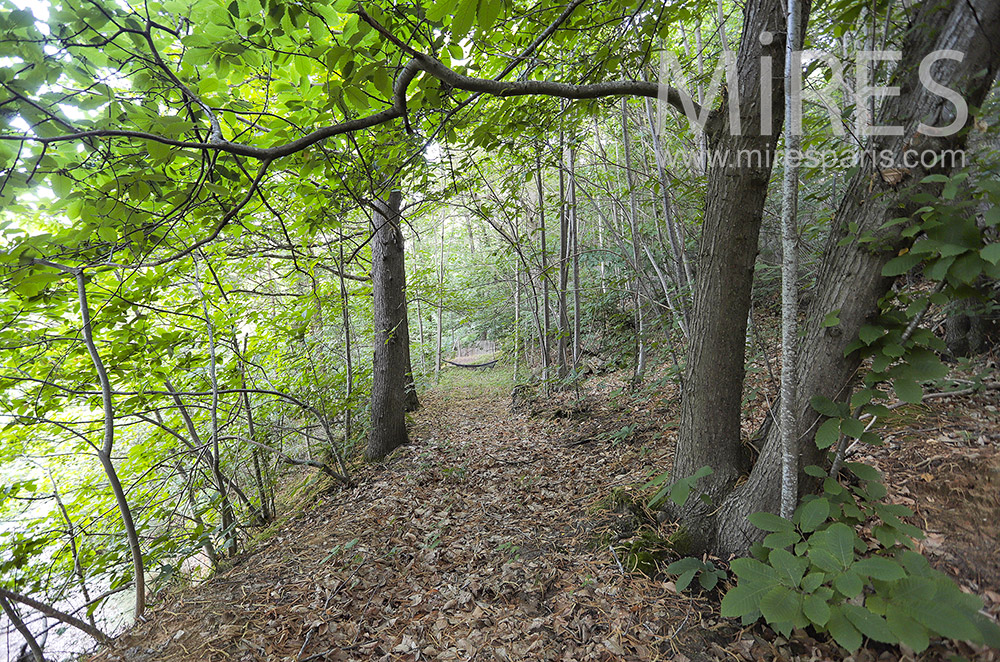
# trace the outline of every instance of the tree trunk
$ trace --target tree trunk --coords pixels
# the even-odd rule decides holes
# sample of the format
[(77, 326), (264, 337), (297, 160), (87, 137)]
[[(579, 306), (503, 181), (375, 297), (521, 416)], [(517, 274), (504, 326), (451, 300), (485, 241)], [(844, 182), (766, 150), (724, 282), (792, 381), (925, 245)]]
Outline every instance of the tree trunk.
[(624, 167), (630, 202), (630, 222), (632, 242), (632, 265), (635, 272), (634, 277), (634, 300), (636, 315), (636, 363), (633, 375), (633, 383), (640, 384), (644, 378), (646, 363), (646, 348), (644, 336), (644, 323), (641, 290), (640, 243), (636, 186), (633, 180), (628, 124), (627, 119), (627, 101), (623, 97), (620, 101), (620, 106), (624, 156)]
[(371, 461), (383, 459), (394, 449), (408, 442), (405, 420), (405, 391), (407, 380), (408, 333), (404, 333), (406, 323), (403, 242), (400, 226), (401, 191), (392, 191), (387, 202), (377, 201), (373, 220), (374, 225), (372, 268), (374, 327), (375, 331), (374, 348), (371, 417), (371, 432), (364, 458)]
[[(950, 164), (946, 158), (944, 166), (931, 171), (919, 166), (910, 169), (901, 187), (867, 160), (851, 180), (833, 222), (817, 280), (817, 290), (807, 313), (798, 380), (798, 447), (800, 467), (822, 462), (822, 454), (812, 441), (819, 417), (809, 404), (813, 395), (842, 400), (861, 360), (857, 353), (844, 357), (845, 348), (858, 336), (859, 328), (878, 314), (879, 302), (894, 281), (881, 275), (885, 264), (913, 241), (899, 236), (904, 226), (882, 227), (887, 221), (912, 213), (916, 206), (907, 202), (917, 191), (937, 195), (941, 184), (920, 184), (926, 174), (950, 172)], [(895, 124), (905, 128), (901, 136), (877, 136), (873, 142), (878, 154), (885, 150), (901, 164), (904, 152), (919, 144), (920, 149), (943, 153), (964, 147), (965, 132), (946, 137), (932, 137), (916, 133), (920, 121), (937, 128), (950, 124), (952, 107), (919, 83), (918, 68), (923, 57), (933, 51), (951, 49), (964, 55), (963, 61), (941, 60), (932, 69), (932, 79), (951, 90), (962, 90), (970, 108), (981, 106), (1000, 66), (1000, 50), (994, 47), (990, 37), (1000, 32), (1000, 5), (993, 0), (971, 0), (967, 2), (944, 5), (929, 0), (919, 7), (892, 83), (900, 87), (900, 95), (886, 99), (880, 115), (879, 125)], [(716, 516), (703, 518), (693, 530), (703, 535), (699, 541), (719, 554), (745, 553), (751, 544), (764, 536), (745, 519), (750, 513), (765, 510), (776, 513), (779, 499), (780, 434), (772, 427), (747, 480), (739, 488), (715, 501)], [(823, 326), (828, 313), (838, 312), (840, 323), (832, 328)], [(879, 241), (862, 244), (844, 239), (873, 234)], [(704, 465), (714, 454), (704, 454), (700, 459)]]
[(442, 218), (439, 268), (438, 279), (438, 295), (437, 318), (435, 375), (435, 380), (439, 382), (442, 365), (443, 314), (443, 295), (444, 265), (445, 245), (444, 247), (445, 231), (444, 221)]
[[(724, 158), (710, 170), (693, 298), (688, 355), (673, 476), (674, 480), (693, 475), (701, 466), (711, 466), (713, 473), (696, 484), (713, 505), (692, 497), (680, 513), (695, 547), (711, 548), (714, 537), (710, 514), (750, 466), (750, 457), (740, 438), (746, 328), (760, 227), (777, 138), (784, 118), (780, 110), (771, 113), (772, 122), (766, 134), (761, 132), (761, 101), (769, 103), (771, 109), (781, 109), (784, 98), (783, 72), (785, 23), (781, 0), (758, 0), (747, 3), (744, 13), (743, 36), (736, 62), (740, 127), (732, 127), (726, 103), (710, 114), (706, 127), (710, 149)], [(761, 99), (761, 73), (771, 79), (771, 99)], [(766, 31), (774, 38), (765, 46), (758, 37)], [(738, 154), (757, 155), (738, 164)], [(761, 71), (764, 62), (771, 64), (770, 71)]]
[(132, 560), (135, 586), (135, 603), (134, 614), (136, 619), (141, 618), (145, 610), (145, 581), (144, 566), (139, 539), (126, 492), (120, 481), (112, 457), (114, 442), (114, 413), (111, 388), (109, 378), (94, 339), (86, 288), (86, 278), (83, 270), (79, 269), (74, 274), (76, 278), (83, 338), (100, 383), (104, 421), (104, 433), (102, 445), (94, 447), (107, 477), (121, 515)]
[(545, 214), (545, 203), (541, 161), (541, 148), (536, 146), (536, 183), (538, 198), (539, 230), (540, 234), (542, 293), (543, 325), (541, 342), (542, 376), (546, 392), (548, 388), (547, 382), (551, 363), (550, 344), (551, 330), (549, 295), (549, 282)]

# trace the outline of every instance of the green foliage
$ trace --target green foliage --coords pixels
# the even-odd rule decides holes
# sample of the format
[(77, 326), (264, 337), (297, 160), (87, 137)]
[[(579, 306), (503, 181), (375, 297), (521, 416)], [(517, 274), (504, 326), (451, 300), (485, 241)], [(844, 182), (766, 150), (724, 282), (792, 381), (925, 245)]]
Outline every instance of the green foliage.
[(725, 570), (716, 566), (713, 562), (693, 557), (685, 557), (670, 564), (665, 571), (669, 574), (678, 575), (675, 584), (677, 592), (683, 592), (688, 588), (696, 577), (701, 588), (707, 591), (713, 590), (721, 580), (725, 579), (727, 574)]
[[(888, 644), (902, 643), (918, 652), (927, 648), (930, 636), (939, 636), (995, 646), (1000, 639), (1000, 628), (977, 613), (983, 607), (979, 598), (962, 592), (948, 576), (931, 568), (925, 558), (908, 548), (922, 532), (900, 519), (912, 513), (904, 507), (880, 502), (887, 492), (877, 471), (859, 463), (847, 466), (860, 483), (848, 489), (816, 467), (809, 467), (809, 474), (823, 479), (824, 492), (804, 499), (791, 521), (764, 512), (749, 516), (752, 523), (768, 533), (761, 545), (755, 546), (753, 558), (734, 559), (730, 564), (739, 581), (724, 597), (721, 606), (723, 616), (741, 618), (745, 624), (761, 618), (785, 637), (795, 628), (809, 627), (828, 634), (840, 645), (852, 652), (861, 646), (865, 638)], [(881, 546), (872, 552), (855, 531), (860, 523), (875, 520), (874, 532)]]
[[(703, 466), (690, 476), (684, 477), (660, 488), (648, 501), (648, 508), (657, 509), (663, 505), (668, 498), (675, 506), (680, 507), (685, 504), (698, 480), (713, 474), (713, 470), (708, 466)], [(664, 483), (670, 476), (670, 472), (666, 471), (655, 477), (643, 486), (644, 490)], [(699, 498), (706, 500), (708, 496), (701, 494)]]

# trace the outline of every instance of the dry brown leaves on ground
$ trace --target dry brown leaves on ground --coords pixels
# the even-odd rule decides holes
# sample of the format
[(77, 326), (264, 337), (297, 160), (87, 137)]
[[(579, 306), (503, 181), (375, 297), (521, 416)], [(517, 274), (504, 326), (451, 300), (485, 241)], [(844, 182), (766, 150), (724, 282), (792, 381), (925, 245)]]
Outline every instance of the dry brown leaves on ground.
[[(676, 395), (667, 391), (657, 398), (609, 398), (615, 379), (591, 379), (588, 392), (563, 394), (544, 404), (511, 409), (510, 397), (472, 387), (427, 393), (411, 433), (411, 444), (396, 451), (386, 464), (360, 468), (355, 488), (330, 492), (223, 574), (168, 598), (150, 613), (150, 620), (122, 636), (114, 647), (94, 655), (92, 662), (174, 662), (366, 660), (677, 660), (844, 660), (837, 646), (798, 631), (788, 642), (764, 627), (745, 630), (717, 617), (717, 602), (673, 591), (673, 583), (625, 573), (606, 544), (610, 513), (594, 508), (615, 488), (633, 489), (670, 464)], [(946, 415), (933, 411), (913, 420), (935, 433), (922, 441), (887, 447), (867, 457), (887, 472), (892, 498), (917, 510), (917, 523), (932, 531), (923, 547), (973, 591), (997, 600), (997, 529), (998, 403), (971, 399), (955, 416), (983, 413), (982, 434), (952, 431)], [(900, 651), (892, 647), (859, 651), (854, 661), (900, 660)], [(937, 644), (920, 659), (937, 659), (968, 650)]]

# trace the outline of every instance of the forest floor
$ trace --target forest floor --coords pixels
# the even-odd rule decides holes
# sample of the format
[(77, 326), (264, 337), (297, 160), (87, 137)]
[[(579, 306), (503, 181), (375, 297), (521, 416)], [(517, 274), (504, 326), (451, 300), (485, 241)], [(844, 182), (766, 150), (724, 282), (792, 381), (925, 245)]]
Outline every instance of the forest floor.
[[(628, 393), (613, 375), (588, 379), (585, 390), (525, 403), (511, 403), (511, 371), (447, 370), (442, 385), (423, 394), (422, 409), (413, 416), (410, 444), (396, 451), (385, 464), (358, 466), (354, 489), (329, 489), (240, 558), (232, 568), (201, 584), (161, 595), (148, 619), (90, 658), (91, 662), (172, 662), (370, 660), (747, 660), (842, 660), (839, 648), (798, 631), (789, 642), (763, 627), (742, 628), (717, 614), (718, 595), (677, 594), (669, 577), (650, 578), (629, 570), (625, 548), (643, 532), (668, 535), (653, 522), (642, 523), (643, 483), (670, 465), (678, 397), (666, 381), (654, 396)], [(930, 532), (922, 547), (938, 565), (985, 599), (994, 615), (1000, 607), (1000, 418), (998, 392), (938, 400), (897, 411), (888, 445), (862, 457), (886, 472), (892, 499), (916, 510), (915, 522)], [(994, 652), (938, 642), (919, 659), (946, 659), (955, 654), (982, 660), (997, 659)], [(854, 661), (900, 660), (898, 648), (860, 650)]]

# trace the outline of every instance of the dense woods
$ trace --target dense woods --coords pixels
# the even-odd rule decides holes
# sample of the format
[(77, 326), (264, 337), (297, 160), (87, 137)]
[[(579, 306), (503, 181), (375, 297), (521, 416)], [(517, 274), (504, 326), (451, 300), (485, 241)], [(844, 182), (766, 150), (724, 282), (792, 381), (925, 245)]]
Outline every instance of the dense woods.
[[(284, 525), (302, 493), (375, 489), (368, 472), (391, 464), (398, 448), (419, 442), (410, 417), (450, 371), (505, 369), (504, 402), (582, 401), (595, 375), (622, 375), (622, 393), (641, 400), (679, 393), (669, 432), (654, 440), (670, 457), (635, 486), (638, 506), (671, 544), (652, 572), (713, 593), (721, 617), (764, 622), (783, 637), (806, 630), (843, 652), (874, 645), (921, 653), (935, 637), (966, 642), (984, 655), (1000, 643), (994, 612), (920, 557), (912, 510), (889, 500), (880, 473), (850, 455), (883, 444), (876, 423), (899, 408), (953, 391), (995, 395), (1000, 270), (996, 73), (1000, 64), (1000, 5), (993, 1), (496, 1), (330, 2), (175, 0), (130, 5), (102, 0), (0, 0), (0, 594), (11, 658), (43, 660), (44, 629), (69, 627), (102, 644), (147, 612), (147, 599), (228, 570)], [(612, 545), (590, 553), (625, 570)]]

